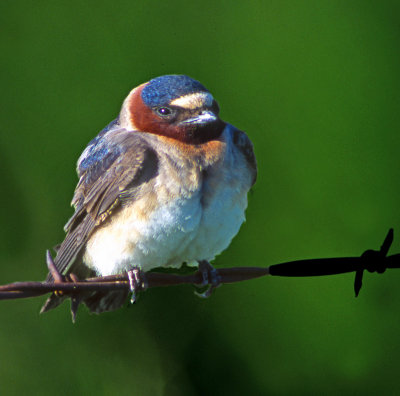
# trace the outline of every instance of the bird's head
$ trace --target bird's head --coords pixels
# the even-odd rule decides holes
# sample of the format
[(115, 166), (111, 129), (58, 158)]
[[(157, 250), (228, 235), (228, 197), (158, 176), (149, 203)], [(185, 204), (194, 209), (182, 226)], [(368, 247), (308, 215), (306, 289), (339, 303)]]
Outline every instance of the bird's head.
[(192, 144), (199, 144), (218, 138), (226, 124), (219, 118), (219, 106), (209, 91), (197, 81), (185, 75), (167, 75), (156, 78), (133, 89), (125, 100), (120, 115), (120, 122), (121, 126), (134, 130), (156, 134), (176, 139), (182, 142)]

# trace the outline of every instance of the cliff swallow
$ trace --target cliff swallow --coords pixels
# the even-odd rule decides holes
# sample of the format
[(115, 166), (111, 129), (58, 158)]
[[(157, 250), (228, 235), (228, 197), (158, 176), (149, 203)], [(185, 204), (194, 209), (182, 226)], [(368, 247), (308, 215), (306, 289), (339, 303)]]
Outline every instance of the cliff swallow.
[[(65, 227), (66, 237), (58, 249), (54, 264), (63, 275), (73, 273), (81, 279), (96, 274), (102, 276), (121, 273), (137, 268), (145, 272), (157, 267), (180, 267), (184, 262), (189, 264), (207, 262), (226, 249), (244, 221), (247, 204), (247, 193), (255, 181), (257, 172), (252, 143), (245, 133), (220, 119), (218, 104), (210, 92), (196, 80), (184, 75), (167, 75), (156, 78), (133, 89), (123, 103), (119, 117), (102, 130), (88, 145), (78, 160), (77, 169), (79, 180), (72, 202), (75, 212)], [(98, 313), (119, 308), (125, 301), (127, 292), (95, 292), (82, 299), (90, 311)], [(57, 306), (65, 297), (53, 294), (42, 308), (44, 312)]]

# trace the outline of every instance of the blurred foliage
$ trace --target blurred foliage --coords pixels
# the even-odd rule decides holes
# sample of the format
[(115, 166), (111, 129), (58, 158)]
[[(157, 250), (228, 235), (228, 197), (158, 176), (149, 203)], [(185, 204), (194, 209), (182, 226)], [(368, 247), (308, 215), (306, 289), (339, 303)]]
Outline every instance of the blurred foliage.
[[(50, 1), (4, 0), (0, 3), (1, 89), (1, 112), (0, 155), (2, 166), (0, 233), (1, 284), (17, 280), (39, 280), (45, 277), (44, 251), (62, 241), (64, 224), (73, 211), (68, 207), (76, 183), (75, 162), (88, 141), (117, 114), (123, 99), (132, 87), (160, 74), (185, 73), (204, 83), (219, 101), (223, 118), (248, 132), (255, 145), (259, 166), (259, 179), (250, 197), (247, 221), (229, 249), (216, 259), (216, 265), (267, 265), (299, 258), (357, 255), (367, 248), (378, 248), (389, 227), (395, 227), (394, 251), (398, 252), (400, 229), (399, 189), (400, 57), (399, 2), (387, 0), (284, 1), (280, 0), (242, 2), (232, 0), (192, 2), (171, 1)], [(210, 300), (199, 300), (189, 286), (147, 291), (135, 306), (97, 317), (80, 310), (77, 323), (72, 326), (67, 304), (44, 316), (37, 315), (43, 299), (1, 302), (0, 351), (1, 395), (39, 394), (44, 395), (117, 395), (296, 394), (398, 394), (399, 341), (400, 274), (393, 270), (380, 276), (366, 274), (360, 297), (354, 300), (351, 275), (309, 279), (267, 278), (220, 288)]]

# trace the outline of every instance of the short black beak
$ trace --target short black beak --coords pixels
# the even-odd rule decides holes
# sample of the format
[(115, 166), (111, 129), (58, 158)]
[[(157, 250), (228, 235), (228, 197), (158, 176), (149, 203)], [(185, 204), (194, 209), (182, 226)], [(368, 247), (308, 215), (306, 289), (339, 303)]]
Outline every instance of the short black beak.
[(183, 125), (192, 124), (196, 124), (200, 125), (205, 124), (216, 121), (218, 119), (216, 115), (213, 112), (209, 111), (204, 111), (199, 114), (193, 117), (180, 122), (180, 124), (185, 124)]

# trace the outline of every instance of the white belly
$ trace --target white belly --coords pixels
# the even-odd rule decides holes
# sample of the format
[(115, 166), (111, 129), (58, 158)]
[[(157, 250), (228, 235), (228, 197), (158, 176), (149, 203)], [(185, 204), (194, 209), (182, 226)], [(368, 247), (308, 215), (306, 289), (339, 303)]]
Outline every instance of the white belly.
[(137, 266), (147, 271), (153, 268), (165, 266), (180, 267), (184, 261), (191, 264), (199, 260), (211, 260), (228, 246), (244, 221), (244, 212), (247, 205), (247, 191), (237, 196), (237, 191), (225, 187), (213, 192), (212, 197), (206, 205), (202, 204), (202, 192), (198, 191), (189, 198), (176, 200), (158, 209), (145, 221), (137, 217), (133, 209), (127, 208), (106, 227), (96, 231), (87, 245), (84, 260), (85, 264), (94, 269), (102, 276), (123, 272)]

